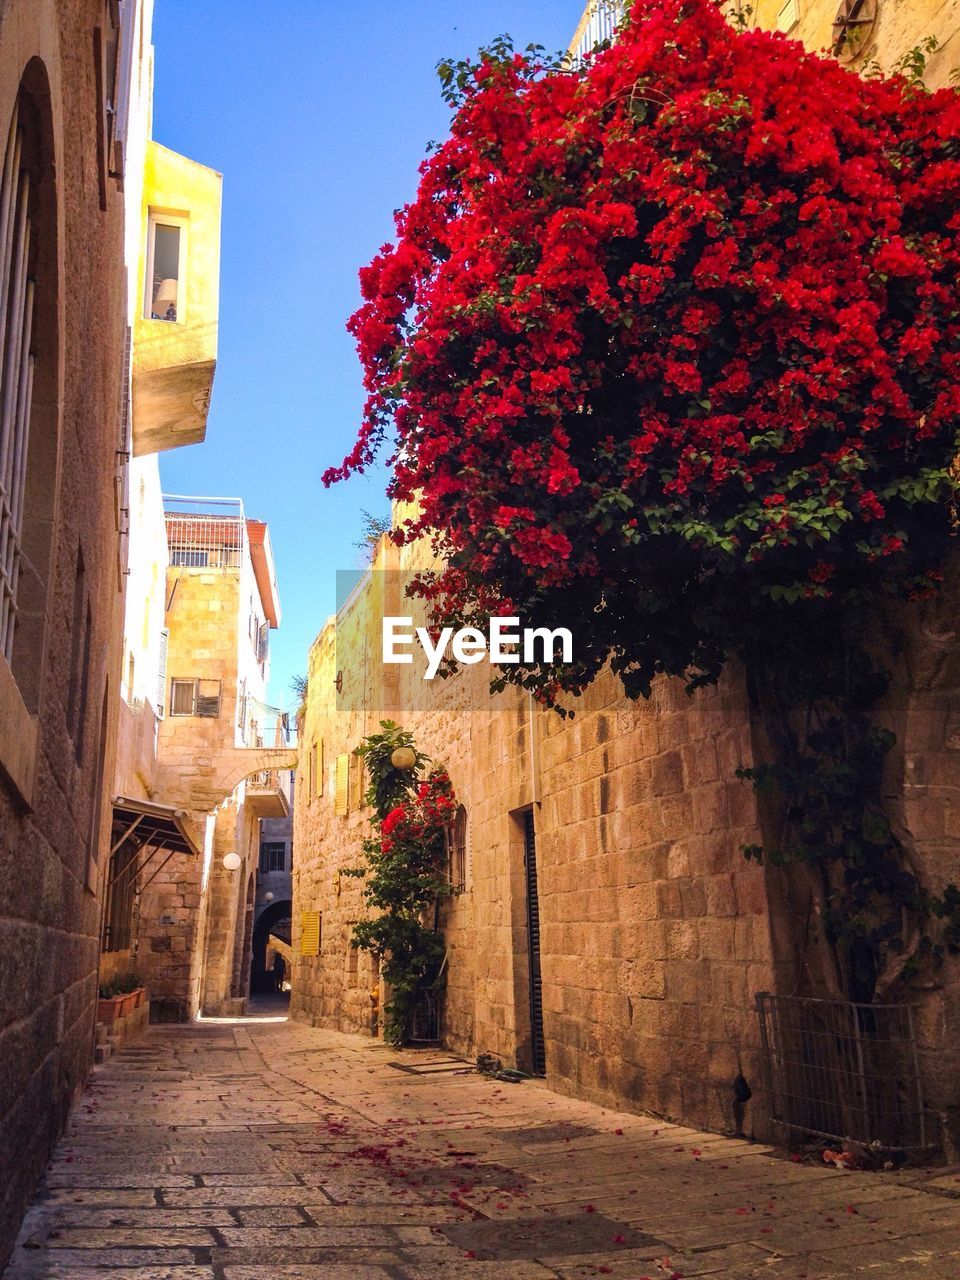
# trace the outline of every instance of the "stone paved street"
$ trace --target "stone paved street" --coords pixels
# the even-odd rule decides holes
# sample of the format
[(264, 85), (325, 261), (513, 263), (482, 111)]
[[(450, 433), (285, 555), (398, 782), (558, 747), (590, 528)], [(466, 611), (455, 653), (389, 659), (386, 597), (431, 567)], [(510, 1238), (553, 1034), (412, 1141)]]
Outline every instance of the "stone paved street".
[(708, 1276), (819, 1280), (849, 1276), (956, 1279), (960, 1266), (960, 1170), (874, 1176), (795, 1164), (766, 1148), (615, 1112), (553, 1094), (535, 1081), (514, 1085), (487, 1080), (441, 1051), (395, 1053), (376, 1041), (279, 1022), (249, 1020), (189, 1027), (156, 1027), (97, 1071), (23, 1228), (6, 1280), (80, 1280), (109, 1274), (127, 1280), (486, 1280), (571, 1280), (600, 1275), (629, 1280)]

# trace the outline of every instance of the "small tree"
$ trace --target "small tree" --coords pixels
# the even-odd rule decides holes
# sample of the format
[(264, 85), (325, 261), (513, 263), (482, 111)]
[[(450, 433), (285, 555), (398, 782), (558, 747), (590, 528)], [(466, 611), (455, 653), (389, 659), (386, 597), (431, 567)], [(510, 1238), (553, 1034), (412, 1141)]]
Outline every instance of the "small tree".
[(412, 735), (390, 721), (382, 721), (379, 733), (366, 737), (354, 753), (364, 761), (370, 783), (365, 798), (374, 811), (374, 834), (362, 843), (366, 866), (346, 869), (344, 874), (365, 879), (363, 895), (368, 906), (380, 913), (353, 926), (353, 944), (378, 956), (390, 994), (385, 1010), (385, 1040), (402, 1045), (409, 1037), (414, 1010), (423, 992), (438, 985), (445, 951), (439, 926), (437, 904), (450, 890), (446, 874), (447, 830), (455, 815), (455, 799), (446, 770), (437, 767), (422, 775), (429, 758), (418, 753), (412, 769), (396, 769), (390, 759), (397, 747), (413, 747)]

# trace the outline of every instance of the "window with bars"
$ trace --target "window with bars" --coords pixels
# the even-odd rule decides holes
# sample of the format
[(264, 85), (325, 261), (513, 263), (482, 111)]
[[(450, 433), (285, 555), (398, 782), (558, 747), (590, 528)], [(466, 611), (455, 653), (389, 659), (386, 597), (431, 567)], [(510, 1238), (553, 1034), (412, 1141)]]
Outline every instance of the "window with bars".
[(455, 893), (463, 893), (467, 886), (467, 812), (464, 806), (459, 805), (448, 833), (448, 876), (450, 885)]
[(170, 716), (194, 716), (208, 718), (216, 718), (220, 716), (221, 696), (221, 684), (220, 680), (173, 678), (170, 683)]
[(286, 843), (282, 841), (263, 841), (260, 846), (260, 855), (259, 870), (261, 874), (267, 874), (273, 872), (284, 872), (286, 868)]
[(33, 196), (30, 171), (26, 168), (27, 143), (19, 104), (13, 113), (7, 137), (0, 187), (0, 652), (11, 663), (18, 620), (18, 593), (24, 552), (22, 542), (30, 424), (36, 360), (32, 352), (35, 282), (30, 276)]

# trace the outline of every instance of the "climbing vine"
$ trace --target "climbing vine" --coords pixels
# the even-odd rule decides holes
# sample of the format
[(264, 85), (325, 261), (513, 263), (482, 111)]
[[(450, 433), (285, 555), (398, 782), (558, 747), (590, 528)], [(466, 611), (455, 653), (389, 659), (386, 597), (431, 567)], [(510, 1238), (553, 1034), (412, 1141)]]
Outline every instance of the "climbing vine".
[[(369, 781), (365, 799), (372, 808), (374, 832), (362, 844), (365, 866), (344, 869), (343, 874), (364, 879), (364, 902), (377, 914), (353, 926), (353, 945), (377, 955), (390, 996), (385, 1007), (385, 1040), (400, 1045), (407, 1041), (416, 1007), (425, 992), (436, 992), (441, 982), (445, 946), (439, 927), (439, 901), (451, 891), (446, 872), (447, 831), (455, 813), (455, 797), (446, 771), (438, 766), (423, 773), (430, 759), (415, 750), (412, 735), (391, 721), (381, 721), (379, 733), (367, 736), (354, 753), (363, 760)], [(391, 758), (398, 748), (411, 748), (416, 760), (410, 769), (396, 769)]]

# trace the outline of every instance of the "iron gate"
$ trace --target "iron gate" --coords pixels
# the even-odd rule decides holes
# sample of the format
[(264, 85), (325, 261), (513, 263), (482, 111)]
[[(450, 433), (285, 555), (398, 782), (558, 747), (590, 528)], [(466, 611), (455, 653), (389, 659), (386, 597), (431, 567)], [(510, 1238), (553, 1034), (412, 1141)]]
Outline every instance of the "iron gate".
[(766, 1079), (774, 1122), (795, 1135), (817, 1136), (841, 1142), (849, 1138), (863, 1145), (908, 1152), (928, 1147), (921, 1079), (911, 1006), (867, 1004), (760, 993), (756, 996)]

